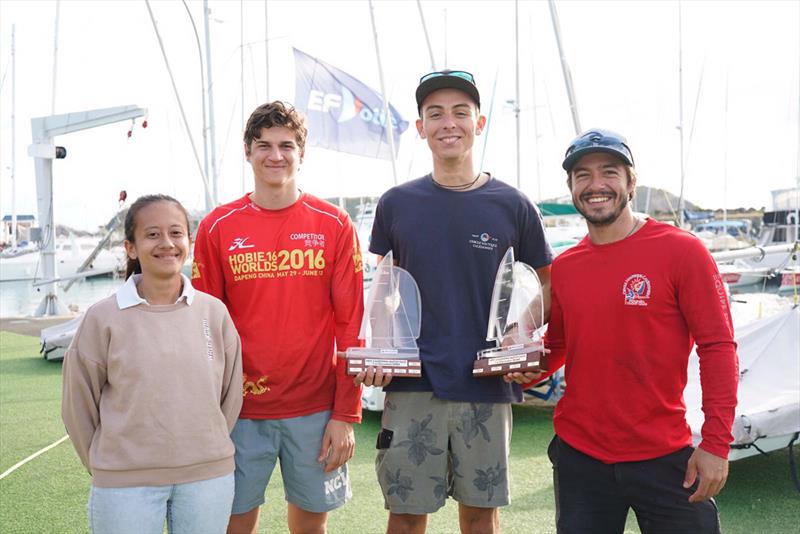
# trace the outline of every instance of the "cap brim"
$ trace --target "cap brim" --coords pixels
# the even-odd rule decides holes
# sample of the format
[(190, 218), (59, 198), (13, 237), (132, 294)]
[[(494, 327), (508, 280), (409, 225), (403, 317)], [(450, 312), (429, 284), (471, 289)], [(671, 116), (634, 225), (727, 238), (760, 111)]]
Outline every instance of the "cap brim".
[(425, 99), (434, 92), (443, 89), (455, 89), (464, 92), (474, 101), (478, 108), (480, 108), (480, 97), (477, 88), (471, 83), (461, 77), (444, 75), (434, 77), (427, 80), (418, 86), (416, 92), (416, 99), (418, 107), (418, 111), (421, 111)]
[(612, 147), (596, 146), (590, 146), (575, 151), (566, 158), (565, 159), (562, 164), (562, 168), (568, 172), (570, 172), (576, 163), (583, 157), (589, 154), (599, 152), (611, 154), (618, 157), (621, 160), (627, 165), (633, 166), (633, 163), (625, 153)]

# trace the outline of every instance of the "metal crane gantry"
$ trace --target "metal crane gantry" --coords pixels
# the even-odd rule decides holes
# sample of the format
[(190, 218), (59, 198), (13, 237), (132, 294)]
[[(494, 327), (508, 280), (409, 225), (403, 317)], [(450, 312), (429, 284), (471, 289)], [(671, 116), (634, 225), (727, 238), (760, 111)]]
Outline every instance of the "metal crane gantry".
[(46, 294), (35, 312), (35, 316), (58, 315), (66, 313), (58, 298), (55, 246), (56, 235), (54, 219), (53, 186), (53, 176), (52, 167), (53, 159), (63, 159), (66, 155), (66, 149), (54, 145), (54, 137), (145, 116), (148, 110), (134, 105), (129, 105), (41, 117), (31, 119), (32, 137), (33, 142), (28, 148), (28, 155), (34, 158), (36, 180), (38, 216), (41, 230), (40, 261), (43, 272), (44, 283), (42, 285)]

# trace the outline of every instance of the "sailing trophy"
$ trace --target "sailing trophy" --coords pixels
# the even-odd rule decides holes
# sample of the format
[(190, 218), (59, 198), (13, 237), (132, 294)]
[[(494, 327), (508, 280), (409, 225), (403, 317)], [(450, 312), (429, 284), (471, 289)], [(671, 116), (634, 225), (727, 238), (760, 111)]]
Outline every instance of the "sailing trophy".
[(544, 345), (538, 330), (543, 324), (543, 300), (542, 287), (536, 272), (527, 264), (514, 261), (513, 248), (509, 248), (505, 254), (497, 272), (492, 297), (487, 333), (487, 341), (494, 341), (495, 347), (478, 351), (473, 368), (473, 377), (504, 375), (511, 372), (537, 372), (540, 368), (540, 360), (544, 353)]
[(368, 293), (359, 338), (365, 341), (366, 347), (351, 347), (346, 350), (347, 374), (354, 376), (370, 367), (381, 367), (384, 373), (389, 372), (396, 377), (421, 377), (421, 366), (418, 347), (416, 341), (420, 334), (421, 320), (421, 301), (419, 289), (413, 277), (405, 270), (393, 265), (393, 252), (389, 251), (378, 266)]

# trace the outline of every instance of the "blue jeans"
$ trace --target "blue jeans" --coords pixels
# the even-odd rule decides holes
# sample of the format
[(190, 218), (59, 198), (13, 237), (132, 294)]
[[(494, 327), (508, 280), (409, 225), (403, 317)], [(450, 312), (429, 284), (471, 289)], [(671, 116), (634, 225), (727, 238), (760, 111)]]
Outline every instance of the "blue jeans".
[(172, 485), (111, 488), (92, 486), (88, 504), (88, 512), (90, 528), (93, 534), (162, 534), (165, 519), (170, 534), (221, 534), (226, 531), (234, 493), (234, 474), (230, 474), (205, 480)]

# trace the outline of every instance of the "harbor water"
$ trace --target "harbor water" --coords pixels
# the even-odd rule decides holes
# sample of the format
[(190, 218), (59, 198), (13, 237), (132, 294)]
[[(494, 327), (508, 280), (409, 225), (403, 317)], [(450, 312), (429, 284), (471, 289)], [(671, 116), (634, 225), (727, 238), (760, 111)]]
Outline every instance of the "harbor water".
[[(16, 317), (33, 315), (37, 307), (44, 297), (44, 286), (35, 286), (29, 281), (12, 281), (10, 282), (0, 282), (0, 317)], [(118, 277), (96, 277), (75, 283), (67, 292), (59, 290), (59, 299), (63, 306), (71, 312), (84, 312), (89, 306), (107, 296), (113, 294), (124, 280)]]

